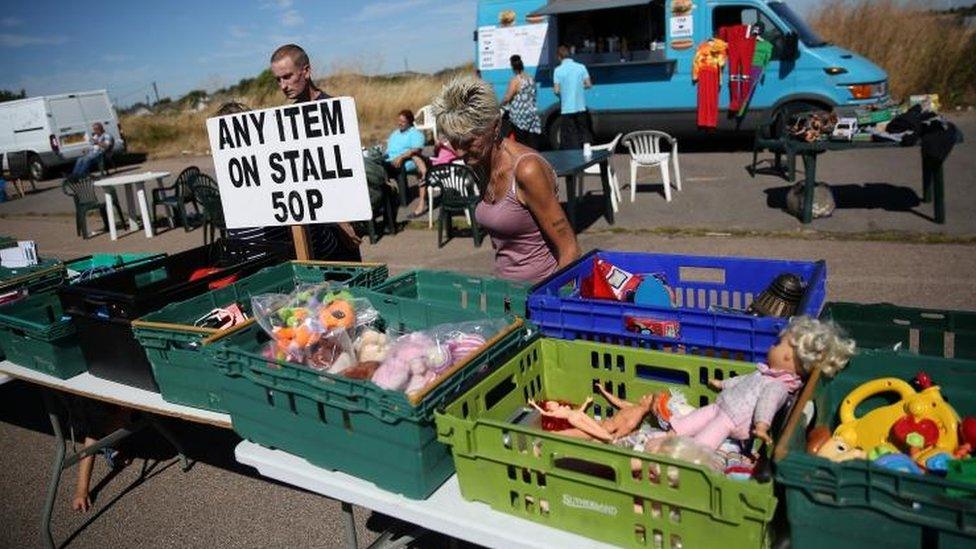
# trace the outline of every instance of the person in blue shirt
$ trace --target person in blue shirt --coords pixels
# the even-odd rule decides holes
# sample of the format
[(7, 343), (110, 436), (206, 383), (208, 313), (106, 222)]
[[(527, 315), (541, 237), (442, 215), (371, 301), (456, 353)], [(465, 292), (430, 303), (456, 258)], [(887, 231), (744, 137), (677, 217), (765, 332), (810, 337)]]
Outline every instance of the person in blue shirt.
[(403, 109), (398, 116), (397, 128), (389, 135), (384, 165), (390, 178), (397, 179), (400, 194), (401, 205), (407, 205), (407, 174), (416, 173), (420, 179), (419, 190), (419, 198), (417, 206), (408, 217), (414, 219), (423, 216), (426, 212), (426, 187), (423, 183), (426, 172), (426, 162), (421, 155), (426, 139), (424, 133), (414, 126), (414, 115), (410, 109)]
[(553, 71), (554, 92), (560, 99), (561, 104), (560, 131), (561, 149), (580, 149), (584, 143), (591, 142), (592, 134), (590, 127), (590, 121), (585, 99), (585, 90), (593, 86), (586, 66), (571, 59), (569, 47), (562, 45), (556, 50), (561, 64)]

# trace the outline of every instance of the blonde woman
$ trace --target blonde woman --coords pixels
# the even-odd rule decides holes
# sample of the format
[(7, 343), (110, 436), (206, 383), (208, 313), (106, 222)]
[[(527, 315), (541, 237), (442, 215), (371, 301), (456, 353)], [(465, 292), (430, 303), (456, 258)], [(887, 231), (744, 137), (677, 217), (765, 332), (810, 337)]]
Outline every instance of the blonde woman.
[(450, 82), (432, 104), (439, 132), (445, 136), (461, 159), (485, 174), (483, 200), (477, 207), (476, 220), (490, 234), (495, 252), (495, 271), (498, 276), (515, 281), (538, 282), (580, 257), (580, 250), (575, 233), (558, 202), (556, 176), (552, 168), (535, 150), (511, 140), (502, 139), (499, 104), (492, 87), (482, 79), (463, 77)]

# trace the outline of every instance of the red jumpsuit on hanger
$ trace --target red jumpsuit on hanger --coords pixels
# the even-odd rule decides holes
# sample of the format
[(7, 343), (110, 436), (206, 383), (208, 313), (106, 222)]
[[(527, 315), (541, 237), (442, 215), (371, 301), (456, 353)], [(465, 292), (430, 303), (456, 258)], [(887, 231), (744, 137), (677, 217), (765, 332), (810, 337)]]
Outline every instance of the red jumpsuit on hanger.
[(729, 90), (730, 101), (728, 109), (734, 113), (738, 112), (743, 102), (747, 100), (750, 88), (749, 81), (756, 39), (751, 33), (749, 25), (732, 25), (719, 28), (719, 37), (728, 44)]

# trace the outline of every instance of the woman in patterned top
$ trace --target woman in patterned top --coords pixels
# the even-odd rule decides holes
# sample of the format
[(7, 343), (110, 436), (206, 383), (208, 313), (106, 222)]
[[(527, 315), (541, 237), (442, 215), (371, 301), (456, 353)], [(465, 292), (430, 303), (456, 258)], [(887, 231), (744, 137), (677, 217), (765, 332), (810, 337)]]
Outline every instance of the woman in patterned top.
[(539, 149), (542, 129), (541, 122), (537, 109), (535, 83), (531, 76), (524, 73), (524, 65), (520, 55), (514, 55), (509, 59), (514, 74), (510, 81), (505, 95), (501, 103), (503, 107), (507, 107), (509, 114), (509, 119), (514, 128), (514, 135), (516, 141), (534, 149)]

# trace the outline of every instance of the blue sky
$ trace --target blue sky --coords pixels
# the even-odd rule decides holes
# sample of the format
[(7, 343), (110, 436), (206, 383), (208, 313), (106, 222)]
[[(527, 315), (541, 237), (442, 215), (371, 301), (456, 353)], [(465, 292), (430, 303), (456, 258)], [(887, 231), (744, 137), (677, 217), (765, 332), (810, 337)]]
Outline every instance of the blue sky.
[[(255, 75), (267, 66), (267, 58), (276, 46), (293, 41), (307, 48), (318, 75), (340, 65), (371, 73), (403, 70), (405, 58), (411, 70), (432, 71), (473, 60), (472, 34), (477, 0), (237, 0), (90, 1), (74, 2), (39, 0), (16, 2), (6, 0), (0, 13), (0, 88), (15, 90), (26, 89), (30, 96), (106, 87), (120, 107), (142, 100), (151, 92), (150, 83), (156, 80), (160, 96), (178, 97), (194, 88), (213, 90)], [(794, 0), (790, 3), (802, 12), (817, 4), (819, 0)], [(937, 0), (936, 5), (968, 5), (974, 0)]]

